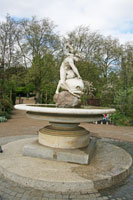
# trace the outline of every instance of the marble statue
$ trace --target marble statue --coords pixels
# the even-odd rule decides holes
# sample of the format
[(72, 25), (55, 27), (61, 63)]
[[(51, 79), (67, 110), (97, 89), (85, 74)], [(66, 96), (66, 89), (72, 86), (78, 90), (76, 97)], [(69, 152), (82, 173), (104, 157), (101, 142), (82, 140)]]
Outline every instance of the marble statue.
[(59, 93), (60, 88), (69, 92), (73, 95), (79, 97), (83, 94), (84, 86), (83, 82), (78, 71), (77, 67), (75, 65), (75, 61), (79, 61), (81, 58), (81, 54), (75, 54), (74, 56), (73, 49), (69, 43), (66, 46), (69, 52), (67, 56), (62, 63), (60, 69), (60, 79), (58, 85), (57, 84), (56, 94), (60, 94)]

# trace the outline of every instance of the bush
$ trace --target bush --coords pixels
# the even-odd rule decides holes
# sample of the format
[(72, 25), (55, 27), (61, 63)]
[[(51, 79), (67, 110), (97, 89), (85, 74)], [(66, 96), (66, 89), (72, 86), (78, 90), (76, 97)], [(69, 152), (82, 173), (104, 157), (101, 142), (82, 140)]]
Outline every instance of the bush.
[(8, 119), (12, 118), (11, 117), (11, 112), (13, 108), (13, 106), (11, 102), (8, 97), (3, 98), (5, 99), (0, 99), (0, 116), (4, 116)]
[(132, 118), (128, 116), (126, 116), (118, 111), (115, 112), (115, 113), (110, 116), (111, 122), (111, 123), (115, 125), (119, 125), (122, 126), (120, 125), (127, 126), (132, 126), (133, 125)]
[(10, 119), (11, 117), (11, 113), (5, 112), (0, 112), (0, 116), (7, 118), (5, 119)]
[(117, 111), (111, 116), (112, 123), (114, 123), (116, 125), (122, 125), (129, 126), (133, 125), (133, 87), (129, 88), (127, 88), (124, 90), (122, 89), (117, 92), (115, 97), (114, 99), (115, 107)]
[(133, 87), (131, 88), (129, 88), (125, 90), (119, 90), (116, 95), (114, 100), (116, 108), (121, 114), (127, 117), (129, 117), (133, 119)]

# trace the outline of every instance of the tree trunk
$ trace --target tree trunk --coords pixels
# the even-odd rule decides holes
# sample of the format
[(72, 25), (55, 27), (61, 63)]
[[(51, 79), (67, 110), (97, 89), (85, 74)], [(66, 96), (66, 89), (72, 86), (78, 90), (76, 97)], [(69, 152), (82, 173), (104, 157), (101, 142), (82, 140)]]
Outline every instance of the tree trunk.
[(36, 92), (36, 103), (40, 103), (40, 99), (41, 95), (40, 96), (40, 92), (39, 88)]

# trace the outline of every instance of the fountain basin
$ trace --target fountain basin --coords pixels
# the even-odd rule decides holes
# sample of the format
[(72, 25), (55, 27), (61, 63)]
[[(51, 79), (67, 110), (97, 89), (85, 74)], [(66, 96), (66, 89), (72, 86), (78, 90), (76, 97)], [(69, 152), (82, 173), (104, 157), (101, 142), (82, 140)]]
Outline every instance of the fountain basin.
[(109, 108), (102, 108), (94, 107), (76, 108), (56, 108), (55, 105), (51, 104), (47, 105), (47, 104), (38, 104), (33, 105), (23, 104), (18, 104), (20, 105), (15, 105), (15, 109), (24, 110), (28, 113), (26, 114), (32, 118), (43, 120), (48, 120), (49, 122), (66, 123), (70, 123), (68, 124), (87, 122), (92, 122), (97, 121), (103, 118), (103, 114), (110, 114), (115, 112), (115, 109)]
[(43, 128), (39, 130), (39, 140), (38, 138), (39, 143), (45, 146), (54, 148), (65, 149), (76, 149), (88, 147), (88, 146), (90, 142), (90, 136), (89, 131), (79, 126), (80, 123), (85, 122), (94, 122), (99, 120), (103, 118), (103, 114), (111, 113), (115, 112), (115, 109), (105, 108), (92, 107), (80, 108), (56, 108), (54, 104), (48, 105), (40, 104), (36, 105), (18, 104), (20, 105), (15, 105), (15, 108), (20, 110), (24, 110), (27, 112), (27, 116), (34, 119), (45, 120), (49, 121), (50, 125)]

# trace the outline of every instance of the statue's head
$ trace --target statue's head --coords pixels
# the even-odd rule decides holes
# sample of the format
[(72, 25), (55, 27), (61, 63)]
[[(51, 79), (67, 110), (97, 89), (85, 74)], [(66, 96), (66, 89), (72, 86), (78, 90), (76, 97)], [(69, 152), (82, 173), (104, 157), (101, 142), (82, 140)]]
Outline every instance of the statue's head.
[(70, 54), (73, 54), (74, 52), (74, 50), (72, 46), (68, 40), (66, 43), (66, 48)]
[(82, 54), (80, 53), (76, 53), (74, 57), (75, 62), (76, 61), (80, 61), (82, 58)]

